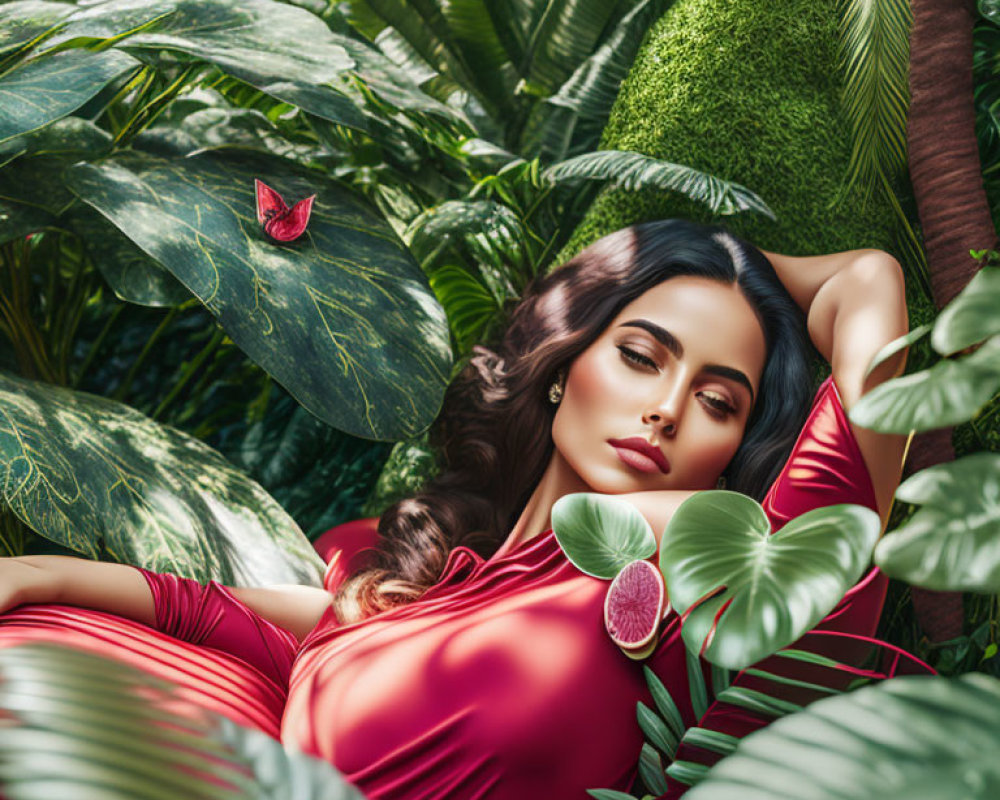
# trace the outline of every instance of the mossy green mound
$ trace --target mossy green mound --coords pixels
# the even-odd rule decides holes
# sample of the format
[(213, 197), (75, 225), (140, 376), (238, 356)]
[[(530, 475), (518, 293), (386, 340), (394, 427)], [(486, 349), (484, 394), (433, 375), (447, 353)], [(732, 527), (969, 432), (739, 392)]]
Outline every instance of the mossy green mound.
[(892, 210), (880, 199), (866, 203), (859, 189), (843, 192), (850, 153), (850, 133), (840, 110), (841, 72), (837, 64), (838, 40), (836, 0), (785, 0), (779, 3), (743, 0), (677, 0), (651, 31), (623, 85), (602, 140), (602, 149), (633, 150), (702, 170), (743, 185), (758, 193), (778, 216), (776, 222), (751, 212), (721, 218), (671, 192), (607, 190), (600, 194), (556, 263), (562, 262), (599, 237), (631, 223), (676, 216), (720, 223), (765, 249), (800, 255), (864, 247), (891, 249)]

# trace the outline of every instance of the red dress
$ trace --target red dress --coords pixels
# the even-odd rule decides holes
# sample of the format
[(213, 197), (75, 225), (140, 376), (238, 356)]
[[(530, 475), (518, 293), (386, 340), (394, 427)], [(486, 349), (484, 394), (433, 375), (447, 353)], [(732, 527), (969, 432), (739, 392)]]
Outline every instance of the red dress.
[[(608, 583), (580, 573), (565, 557), (549, 531), (486, 561), (464, 546), (451, 551), (440, 580), (417, 601), (353, 624), (340, 625), (330, 609), (303, 644), (294, 663), (281, 730), (282, 740), (332, 762), (370, 798), (581, 798), (587, 788), (629, 788), (643, 740), (635, 718), (636, 701), (651, 702), (640, 662), (631, 661), (612, 643), (603, 626), (603, 599)], [(195, 647), (139, 625), (90, 611), (60, 607), (24, 607), (0, 618), (0, 646), (40, 637), (93, 649), (139, 664), (153, 652), (146, 667), (157, 674), (173, 670), (190, 699), (234, 717), (233, 697), (243, 691), (250, 706), (273, 691), (294, 651), (290, 634), (260, 619), (216, 583), (206, 590), (193, 582), (146, 574), (157, 598), (157, 626), (201, 643)], [(872, 485), (831, 379), (819, 389), (810, 416), (783, 472), (763, 503), (775, 527), (813, 507), (850, 501), (876, 508)], [(888, 583), (884, 575), (874, 568), (818, 627), (870, 636), (877, 623)], [(665, 622), (658, 647), (647, 662), (671, 691), (687, 724), (696, 722), (688, 700), (687, 673), (677, 614), (672, 612)], [(369, 521), (336, 528), (316, 544), (329, 561), (328, 589), (364, 560), (364, 547), (374, 542), (374, 529)], [(95, 618), (115, 633), (89, 641), (80, 633)], [(205, 659), (210, 666), (204, 674), (195, 674), (184, 665)], [(122, 652), (121, 631), (130, 636)]]

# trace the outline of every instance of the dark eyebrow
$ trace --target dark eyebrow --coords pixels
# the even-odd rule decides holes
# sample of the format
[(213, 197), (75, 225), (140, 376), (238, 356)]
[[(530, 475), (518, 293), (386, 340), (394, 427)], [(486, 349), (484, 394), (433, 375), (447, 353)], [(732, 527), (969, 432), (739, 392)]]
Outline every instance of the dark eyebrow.
[[(683, 347), (679, 340), (669, 331), (656, 324), (644, 319), (637, 319), (621, 323), (620, 327), (636, 327), (647, 331), (662, 344), (678, 359), (683, 357)], [(744, 386), (749, 392), (752, 406), (754, 402), (754, 391), (746, 374), (735, 368), (714, 364), (704, 366), (703, 372), (732, 380)]]

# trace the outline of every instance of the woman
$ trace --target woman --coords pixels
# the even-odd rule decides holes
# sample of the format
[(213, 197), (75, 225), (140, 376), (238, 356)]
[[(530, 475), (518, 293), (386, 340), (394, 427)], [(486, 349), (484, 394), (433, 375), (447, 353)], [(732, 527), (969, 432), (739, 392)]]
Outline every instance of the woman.
[[(840, 502), (862, 502), (886, 517), (901, 471), (902, 439), (852, 428), (843, 412), (871, 387), (902, 370), (902, 353), (865, 377), (872, 355), (907, 329), (900, 266), (884, 252), (865, 250), (802, 259), (762, 253), (721, 230), (674, 220), (633, 226), (604, 238), (535, 285), (518, 307), (496, 353), (480, 350), (449, 389), (436, 439), (444, 455), (444, 469), (422, 494), (394, 505), (379, 520), (380, 550), (373, 564), (328, 592), (304, 589), (223, 589), (116, 565), (37, 556), (0, 563), (0, 610), (22, 603), (65, 603), (101, 609), (203, 644), (238, 650), (251, 663), (288, 665), (299, 639), (281, 731), (283, 740), (331, 761), (370, 797), (579, 797), (591, 787), (628, 788), (642, 739), (635, 721), (635, 702), (649, 700), (641, 665), (623, 656), (603, 630), (602, 603), (607, 584), (577, 571), (564, 557), (550, 529), (549, 510), (559, 497), (578, 490), (616, 494), (637, 505), (659, 537), (675, 508), (693, 493), (720, 484), (763, 500), (775, 526), (811, 507)], [(676, 614), (670, 613), (648, 665), (666, 682), (690, 724), (684, 653)], [(802, 327), (802, 311), (815, 347), (833, 366), (810, 411), (808, 344)], [(871, 634), (883, 596), (872, 607), (838, 626)], [(810, 421), (795, 443), (805, 413)]]

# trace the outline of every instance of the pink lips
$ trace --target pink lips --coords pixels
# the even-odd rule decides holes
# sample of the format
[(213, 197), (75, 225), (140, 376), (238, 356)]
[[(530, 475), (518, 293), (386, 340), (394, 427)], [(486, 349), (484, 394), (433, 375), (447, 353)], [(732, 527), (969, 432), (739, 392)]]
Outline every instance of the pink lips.
[(658, 470), (664, 474), (669, 473), (670, 469), (669, 463), (660, 449), (637, 437), (632, 437), (623, 440), (609, 439), (608, 441), (615, 449), (620, 459), (630, 466), (646, 472), (652, 472)]

